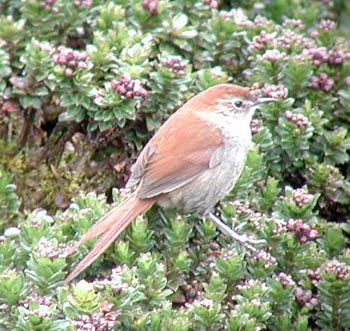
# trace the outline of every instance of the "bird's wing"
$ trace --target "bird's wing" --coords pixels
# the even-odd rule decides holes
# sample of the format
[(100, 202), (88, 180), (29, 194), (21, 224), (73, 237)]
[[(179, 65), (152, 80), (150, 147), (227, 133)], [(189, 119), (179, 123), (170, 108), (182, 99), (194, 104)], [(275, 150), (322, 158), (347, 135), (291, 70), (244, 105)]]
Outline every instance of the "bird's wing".
[(202, 119), (201, 121), (194, 112), (181, 110), (174, 114), (159, 130), (142, 151), (133, 168), (132, 174), (127, 184), (128, 187), (138, 184), (137, 196), (141, 198), (150, 198), (163, 193), (169, 192), (190, 182), (205, 170), (216, 166), (221, 163), (224, 151), (222, 136), (219, 129), (214, 127)]

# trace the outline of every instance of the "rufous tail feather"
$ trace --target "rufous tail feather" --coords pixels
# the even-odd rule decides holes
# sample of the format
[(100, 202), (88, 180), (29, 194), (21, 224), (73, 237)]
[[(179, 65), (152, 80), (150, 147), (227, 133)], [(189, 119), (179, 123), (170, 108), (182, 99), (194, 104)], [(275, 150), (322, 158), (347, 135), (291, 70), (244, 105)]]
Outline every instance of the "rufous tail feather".
[(70, 254), (77, 250), (80, 245), (89, 240), (100, 235), (96, 243), (86, 256), (78, 263), (70, 274), (66, 277), (65, 282), (68, 283), (85, 269), (101, 255), (116, 239), (119, 235), (137, 216), (146, 211), (154, 204), (154, 199), (141, 199), (137, 198), (135, 193), (128, 198), (105, 215), (95, 224), (89, 230), (69, 252)]

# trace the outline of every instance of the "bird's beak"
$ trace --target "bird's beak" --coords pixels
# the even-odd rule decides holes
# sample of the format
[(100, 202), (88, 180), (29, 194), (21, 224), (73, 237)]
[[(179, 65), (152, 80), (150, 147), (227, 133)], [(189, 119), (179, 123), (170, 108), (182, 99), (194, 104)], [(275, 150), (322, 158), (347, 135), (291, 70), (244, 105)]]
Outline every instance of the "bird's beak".
[(266, 103), (276, 102), (278, 100), (273, 98), (260, 97), (262, 98), (258, 98), (256, 102), (254, 103), (254, 107), (255, 106)]

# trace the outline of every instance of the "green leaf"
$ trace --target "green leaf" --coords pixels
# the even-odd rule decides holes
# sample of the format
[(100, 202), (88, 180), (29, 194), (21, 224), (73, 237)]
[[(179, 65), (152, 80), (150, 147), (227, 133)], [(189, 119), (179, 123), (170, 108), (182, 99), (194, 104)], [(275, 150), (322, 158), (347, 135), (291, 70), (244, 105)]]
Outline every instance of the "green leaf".
[(182, 29), (188, 22), (188, 18), (185, 14), (179, 13), (174, 17), (172, 21), (173, 27), (175, 30), (176, 31)]
[(49, 93), (48, 89), (44, 86), (38, 86), (40, 87), (36, 87), (31, 93), (36, 96), (45, 96), (49, 94)]
[(23, 108), (25, 109), (32, 108), (36, 109), (40, 109), (42, 104), (40, 98), (27, 95), (19, 98), (20, 103)]
[(73, 99), (71, 95), (67, 94), (63, 94), (60, 99), (60, 103), (61, 107), (69, 107), (75, 104), (75, 100)]
[(346, 242), (345, 243), (345, 238), (342, 231), (339, 227), (335, 227), (330, 228), (322, 238), (321, 241), (324, 248), (329, 254), (331, 257), (335, 257), (339, 255), (341, 251), (345, 248)]

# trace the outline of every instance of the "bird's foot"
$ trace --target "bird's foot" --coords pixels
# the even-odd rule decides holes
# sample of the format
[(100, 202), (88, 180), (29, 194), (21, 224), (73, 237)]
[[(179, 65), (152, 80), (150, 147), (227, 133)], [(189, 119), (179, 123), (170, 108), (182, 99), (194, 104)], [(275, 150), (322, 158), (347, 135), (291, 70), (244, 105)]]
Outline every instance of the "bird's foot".
[(254, 247), (251, 245), (253, 245), (263, 244), (267, 242), (263, 239), (252, 239), (245, 235), (241, 235), (236, 232), (230, 228), (230, 227), (225, 224), (217, 217), (213, 214), (209, 212), (209, 217), (218, 227), (221, 231), (231, 237), (250, 250), (254, 252), (258, 250)]

